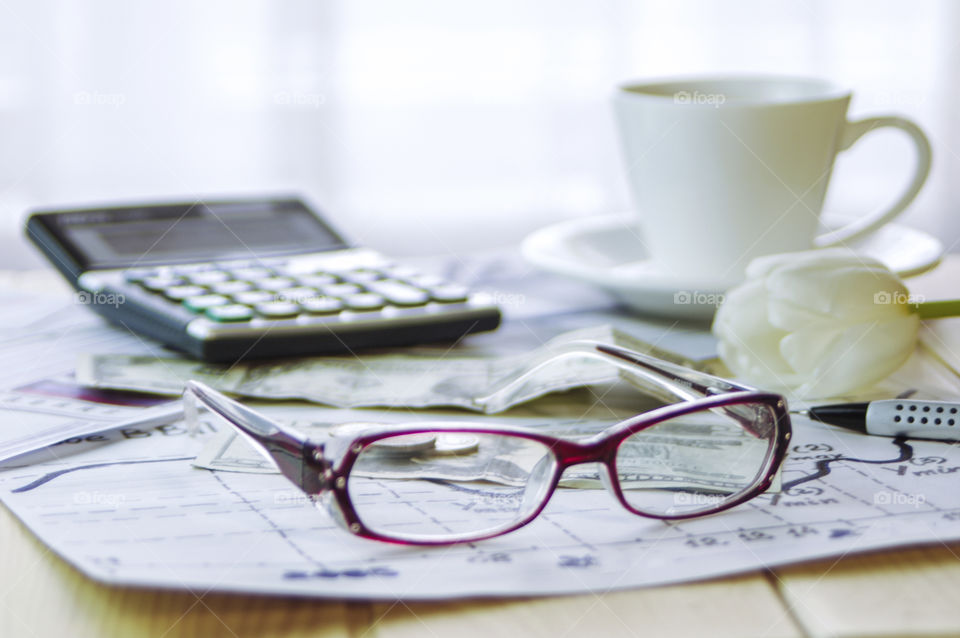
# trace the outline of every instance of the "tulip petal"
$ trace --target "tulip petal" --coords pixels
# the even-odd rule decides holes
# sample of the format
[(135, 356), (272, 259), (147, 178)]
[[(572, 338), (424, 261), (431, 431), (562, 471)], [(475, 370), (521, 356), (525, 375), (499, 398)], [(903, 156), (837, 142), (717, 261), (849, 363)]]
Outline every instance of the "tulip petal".
[(821, 361), (833, 351), (841, 337), (843, 330), (831, 329), (824, 329), (821, 325), (787, 334), (780, 342), (780, 350), (781, 354), (795, 372), (804, 377), (808, 376), (816, 371)]
[(792, 369), (779, 354), (779, 342), (787, 334), (767, 321), (766, 302), (767, 298), (765, 289), (761, 281), (749, 281), (728, 292), (726, 299), (717, 312), (712, 329), (719, 341), (720, 356), (732, 372), (750, 382), (781, 387), (796, 384)]
[(902, 365), (914, 350), (920, 320), (914, 315), (905, 315), (888, 321), (853, 325), (848, 327), (834, 343), (828, 356), (824, 357), (805, 383), (796, 389), (798, 395), (810, 398), (837, 396), (867, 387), (883, 379)]
[[(785, 323), (777, 324), (787, 330), (796, 329), (815, 316), (832, 319), (869, 317), (879, 308), (875, 297), (885, 291), (891, 300), (906, 298), (906, 289), (899, 280), (886, 269), (847, 264), (838, 266), (828, 273), (816, 273), (792, 267), (785, 267), (770, 274), (766, 279), (767, 288), (772, 298), (803, 308), (804, 312), (798, 315), (795, 311), (787, 316), (795, 316), (802, 322), (798, 325)], [(785, 316), (781, 321), (789, 321)]]

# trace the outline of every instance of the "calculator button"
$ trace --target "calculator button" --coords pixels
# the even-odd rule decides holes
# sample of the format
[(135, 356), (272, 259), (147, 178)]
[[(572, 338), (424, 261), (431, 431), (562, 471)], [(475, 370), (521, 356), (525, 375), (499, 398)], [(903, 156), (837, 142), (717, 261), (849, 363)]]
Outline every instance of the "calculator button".
[(405, 278), (408, 282), (415, 286), (426, 289), (443, 286), (447, 285), (442, 278), (434, 275), (417, 275), (415, 276)]
[(234, 278), (242, 280), (252, 280), (266, 278), (270, 277), (274, 274), (272, 270), (264, 267), (250, 267), (246, 268), (237, 268), (230, 271)]
[(468, 292), (466, 288), (458, 285), (448, 284), (444, 285), (436, 286), (429, 289), (430, 296), (435, 301), (443, 303), (455, 303), (468, 301)]
[(430, 295), (420, 289), (401, 282), (386, 280), (388, 281), (372, 282), (367, 284), (367, 288), (372, 292), (382, 295), (391, 303), (398, 306), (413, 306), (426, 304), (430, 299)]
[(253, 289), (253, 286), (249, 282), (236, 280), (231, 280), (213, 284), (209, 287), (217, 294), (226, 294), (231, 295), (237, 293), (249, 291)]
[(231, 270), (243, 268), (254, 267), (258, 264), (255, 261), (239, 259), (239, 260), (218, 261), (219, 267)]
[(198, 263), (196, 264), (186, 264), (174, 266), (172, 269), (176, 274), (190, 274), (214, 269), (216, 267), (211, 263)]
[(186, 280), (179, 277), (158, 276), (154, 277), (147, 277), (138, 283), (143, 288), (152, 292), (162, 292), (171, 287), (186, 284)]
[(300, 306), (295, 303), (287, 301), (273, 301), (257, 304), (255, 307), (257, 313), (266, 318), (281, 318), (295, 316), (300, 313)]
[(351, 283), (342, 283), (340, 284), (335, 284), (322, 287), (323, 293), (329, 296), (338, 296), (351, 295), (364, 292), (361, 286)]
[(307, 272), (302, 265), (295, 262), (290, 262), (280, 265), (270, 266), (277, 274), (294, 277)]
[(166, 288), (163, 293), (167, 298), (176, 301), (181, 301), (190, 297), (198, 296), (207, 294), (208, 290), (204, 287), (195, 285), (177, 285)]
[(340, 281), (337, 276), (327, 273), (313, 273), (315, 274), (303, 275), (298, 277), (299, 282), (305, 286), (320, 287), (338, 283)]
[(318, 291), (314, 288), (300, 286), (302, 287), (295, 287), (282, 290), (277, 293), (277, 297), (286, 300), (302, 303), (304, 300), (316, 297), (319, 295)]
[(205, 315), (212, 320), (220, 322), (248, 321), (254, 316), (252, 309), (246, 305), (238, 304), (228, 304), (206, 308)]
[(342, 301), (336, 298), (323, 296), (314, 296), (314, 297), (300, 301), (301, 307), (306, 311), (312, 314), (328, 314), (338, 312), (343, 309), (344, 305)]
[(131, 268), (123, 272), (124, 279), (129, 282), (138, 283), (149, 277), (156, 276), (156, 269), (150, 268)]
[(400, 279), (406, 279), (422, 275), (419, 270), (409, 265), (393, 265), (384, 269), (385, 274)]
[(351, 310), (364, 311), (374, 310), (382, 308), (386, 305), (386, 301), (381, 295), (373, 293), (360, 293), (345, 296), (343, 299), (344, 304)]
[(292, 279), (288, 277), (267, 277), (269, 278), (259, 279), (254, 282), (256, 286), (264, 290), (277, 291), (293, 287), (296, 282)]
[(193, 283), (199, 285), (206, 285), (228, 281), (230, 278), (229, 274), (223, 271), (215, 270), (208, 270), (194, 273), (188, 275), (188, 279)]
[(186, 307), (197, 312), (201, 312), (208, 308), (225, 305), (229, 304), (230, 300), (227, 296), (212, 294), (192, 296), (184, 299), (183, 304)]
[(340, 276), (344, 281), (359, 284), (363, 284), (383, 279), (382, 273), (373, 269), (365, 268), (359, 268), (341, 273)]
[(233, 300), (240, 304), (246, 304), (253, 305), (272, 301), (276, 299), (276, 295), (266, 291), (247, 291), (232, 294)]

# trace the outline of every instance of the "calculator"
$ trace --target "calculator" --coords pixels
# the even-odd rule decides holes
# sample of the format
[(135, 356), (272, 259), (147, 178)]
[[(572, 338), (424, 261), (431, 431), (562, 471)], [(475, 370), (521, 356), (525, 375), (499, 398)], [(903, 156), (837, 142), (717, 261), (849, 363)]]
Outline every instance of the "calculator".
[(77, 290), (76, 299), (115, 323), (208, 362), (228, 362), (256, 358), (352, 352), (357, 349), (455, 341), (467, 334), (497, 328), (501, 312), (489, 298), (450, 281), (390, 259), (376, 251), (349, 243), (323, 218), (296, 197), (172, 203), (31, 212), (25, 229), (29, 237)]

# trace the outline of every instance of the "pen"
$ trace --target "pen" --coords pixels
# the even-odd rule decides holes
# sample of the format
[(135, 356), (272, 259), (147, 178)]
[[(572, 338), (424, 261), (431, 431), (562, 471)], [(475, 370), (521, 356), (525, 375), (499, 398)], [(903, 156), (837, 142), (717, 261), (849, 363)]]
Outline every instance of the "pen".
[(953, 441), (960, 441), (960, 403), (937, 401), (927, 401), (893, 399), (856, 403), (821, 405), (798, 412), (817, 421), (872, 435), (891, 436), (901, 435), (913, 438)]

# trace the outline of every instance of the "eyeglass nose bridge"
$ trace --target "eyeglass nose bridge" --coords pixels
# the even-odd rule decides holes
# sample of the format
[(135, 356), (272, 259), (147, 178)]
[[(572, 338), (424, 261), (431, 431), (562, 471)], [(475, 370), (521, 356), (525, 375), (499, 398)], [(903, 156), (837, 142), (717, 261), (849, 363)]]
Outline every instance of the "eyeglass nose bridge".
[(611, 466), (616, 455), (619, 440), (615, 439), (604, 438), (599, 440), (574, 441), (560, 440), (552, 447), (552, 451), (557, 460), (558, 469), (562, 472), (573, 466), (585, 463), (594, 462)]
[(620, 500), (620, 493), (614, 484), (613, 475), (615, 471), (615, 460), (620, 440), (612, 439), (603, 439), (583, 442), (573, 441), (565, 441), (554, 447), (553, 452), (556, 459), (556, 468), (555, 483), (559, 482), (566, 470), (575, 466), (594, 462), (598, 467), (600, 480), (604, 487), (615, 497)]

